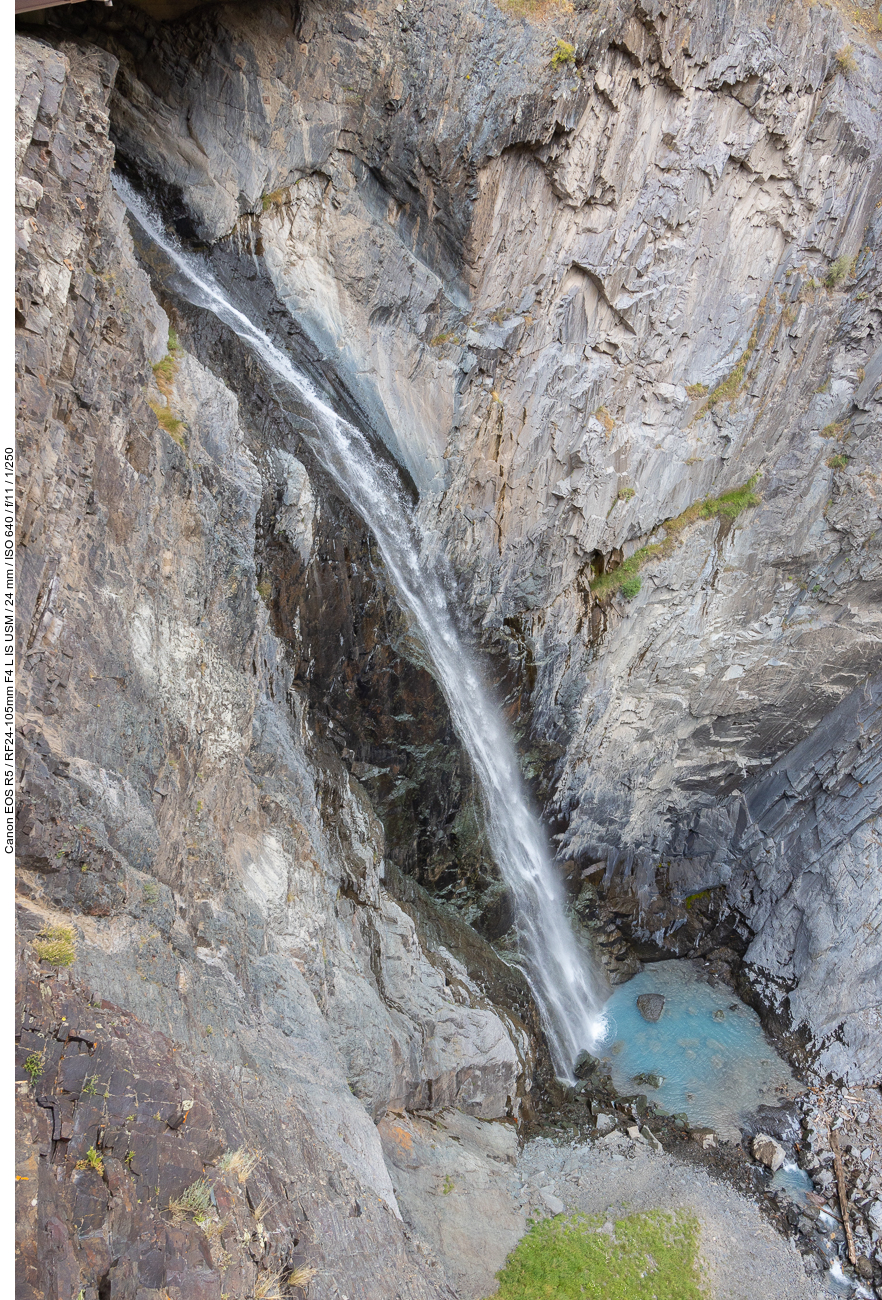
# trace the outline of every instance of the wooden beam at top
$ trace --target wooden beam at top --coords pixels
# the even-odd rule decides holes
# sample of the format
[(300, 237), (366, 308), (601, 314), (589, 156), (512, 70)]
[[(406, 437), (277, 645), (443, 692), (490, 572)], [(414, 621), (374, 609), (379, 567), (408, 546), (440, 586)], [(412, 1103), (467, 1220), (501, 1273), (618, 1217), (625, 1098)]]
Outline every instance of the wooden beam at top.
[[(36, 10), (47, 9), (57, 7), (68, 4), (75, 4), (84, 2), (84, 0), (15, 0), (15, 13), (28, 12)], [(112, 0), (103, 0), (106, 5), (112, 4)]]

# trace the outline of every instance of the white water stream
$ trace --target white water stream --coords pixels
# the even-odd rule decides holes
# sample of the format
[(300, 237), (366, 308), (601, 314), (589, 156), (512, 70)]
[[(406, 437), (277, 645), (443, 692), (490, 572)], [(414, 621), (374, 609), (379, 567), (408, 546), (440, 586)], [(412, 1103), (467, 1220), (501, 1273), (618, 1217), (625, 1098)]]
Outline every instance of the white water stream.
[(603, 1029), (602, 998), (586, 956), (577, 944), (566, 917), (561, 888), (554, 873), (542, 829), (530, 807), (510, 737), (474, 663), (459, 638), (440, 578), (424, 560), (419, 531), (393, 470), (374, 454), (364, 434), (333, 411), (319, 391), (248, 317), (236, 308), (198, 259), (183, 252), (124, 179), (116, 177), (115, 186), (136, 222), (180, 272), (189, 301), (212, 312), (258, 355), (270, 373), (308, 407), (317, 429), (310, 447), (373, 533), (401, 603), (414, 618), (446, 699), (455, 728), (470, 757), (482, 791), (488, 836), (493, 855), (513, 898), (519, 949), (531, 989), (539, 1009), (557, 1076), (572, 1081), (572, 1067), (580, 1050), (592, 1050)]

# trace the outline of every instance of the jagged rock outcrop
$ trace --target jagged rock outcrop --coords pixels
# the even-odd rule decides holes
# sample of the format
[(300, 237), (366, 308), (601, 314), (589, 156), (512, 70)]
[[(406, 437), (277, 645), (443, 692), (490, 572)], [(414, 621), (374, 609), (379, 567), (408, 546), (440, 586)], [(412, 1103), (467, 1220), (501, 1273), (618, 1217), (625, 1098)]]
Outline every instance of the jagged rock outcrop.
[[(445, 944), (422, 939), (414, 908), (400, 908), (384, 887), (384, 833), (362, 788), (311, 724), (308, 694), (295, 679), (296, 661), (272, 628), (256, 569), (257, 519), (279, 503), (278, 529), (302, 562), (334, 507), (289, 448), (266, 449), (230, 389), (178, 343), (135, 257), (121, 202), (111, 189), (107, 107), (117, 61), (93, 46), (19, 39), (17, 70), (17, 331), (19, 374), (19, 956), (20, 1228), (23, 1296), (143, 1297), (165, 1287), (169, 1295), (219, 1297), (225, 1286), (244, 1295), (281, 1269), (317, 1270), (311, 1294), (448, 1295), (440, 1269), (426, 1264), (403, 1229), (374, 1121), (389, 1108), (451, 1105), (482, 1119), (513, 1116), (529, 1078), (530, 1043), (523, 1024), (488, 1001), (470, 939), (465, 964)], [(172, 1204), (205, 1175), (215, 1202), (204, 1224)], [(73, 964), (41, 961), (40, 933), (60, 925)], [(242, 1147), (261, 1153), (256, 1169), (237, 1182), (222, 1157)]]
[[(875, 44), (831, 7), (713, 6), (549, 9), (534, 23), (495, 5), (424, 2), (362, 10), (318, 3), (207, 10), (170, 28), (115, 11), (89, 33), (122, 60), (112, 117), (124, 165), (161, 193), (183, 232), (256, 252), (261, 273), (333, 363), (423, 493), (423, 515), (450, 555), (488, 642), (511, 657), (529, 690), (531, 735), (561, 752), (550, 810), (570, 874), (603, 868), (601, 894), (617, 897), (612, 922), (641, 937), (643, 955), (684, 946), (670, 931), (690, 921), (689, 952), (731, 936), (733, 954), (768, 924), (779, 886), (753, 863), (753, 903), (736, 887), (706, 916), (683, 905), (708, 882), (703, 870), (671, 867), (697, 818), (705, 825), (759, 780), (879, 667), (880, 66)], [(863, 1026), (878, 1000), (878, 946), (852, 946), (840, 1014), (862, 1078), (881, 1066)], [(831, 1008), (819, 1002), (818, 961), (776, 957), (759, 941), (751, 953), (793, 989), (791, 1013), (820, 1039), (832, 1033)], [(827, 845), (801, 888), (842, 874), (873, 838), (878, 797), (837, 849)], [(870, 928), (879, 875), (871, 860), (871, 884), (843, 885), (850, 919)], [(759, 504), (701, 511), (700, 505), (752, 482)], [(637, 552), (635, 579), (622, 592), (614, 571)], [(572, 61), (552, 61), (558, 38), (573, 43)]]

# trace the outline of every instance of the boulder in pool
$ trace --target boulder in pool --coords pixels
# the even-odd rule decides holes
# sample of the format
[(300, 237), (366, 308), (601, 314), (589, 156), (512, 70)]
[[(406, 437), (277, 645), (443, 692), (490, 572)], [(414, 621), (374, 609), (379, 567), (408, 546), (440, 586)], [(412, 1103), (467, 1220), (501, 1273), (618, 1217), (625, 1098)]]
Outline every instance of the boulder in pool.
[(637, 1007), (644, 1019), (649, 1022), (657, 1022), (661, 1017), (665, 1004), (665, 999), (663, 995), (656, 993), (640, 994), (636, 1000)]
[(632, 1082), (657, 1089), (661, 1087), (664, 1081), (664, 1076), (654, 1072), (642, 1072), (632, 1077)]
[(785, 1157), (785, 1152), (783, 1147), (769, 1135), (760, 1133), (753, 1138), (752, 1147), (754, 1157), (773, 1172), (777, 1171), (783, 1164)]

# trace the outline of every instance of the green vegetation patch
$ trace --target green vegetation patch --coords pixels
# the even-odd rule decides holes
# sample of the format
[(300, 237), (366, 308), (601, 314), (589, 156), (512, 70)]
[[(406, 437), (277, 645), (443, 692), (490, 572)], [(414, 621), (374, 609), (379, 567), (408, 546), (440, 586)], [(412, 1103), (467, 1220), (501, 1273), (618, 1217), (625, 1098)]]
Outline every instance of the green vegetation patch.
[(72, 928), (62, 925), (47, 925), (33, 943), (34, 950), (38, 958), (56, 967), (63, 968), (71, 966), (76, 958), (76, 937)]
[(853, 272), (856, 259), (842, 253), (832, 262), (824, 279), (824, 286), (830, 290), (840, 286)]
[(590, 590), (599, 598), (619, 592), (627, 599), (632, 599), (640, 590), (643, 581), (637, 576), (640, 570), (649, 560), (667, 558), (679, 543), (681, 533), (687, 526), (700, 520), (718, 517), (735, 519), (745, 510), (758, 504), (761, 498), (754, 490), (759, 478), (758, 474), (739, 487), (717, 497), (711, 497), (695, 502), (677, 517), (666, 521), (663, 526), (666, 532), (664, 540), (641, 547), (617, 568), (601, 575), (590, 583)]
[(176, 417), (174, 415), (168, 406), (163, 406), (152, 400), (148, 399), (148, 404), (155, 415), (160, 426), (183, 448), (185, 447), (184, 437), (182, 433), (183, 421)]
[(562, 39), (559, 39), (551, 59), (552, 66), (556, 68), (575, 64), (575, 47), (570, 43)]
[(582, 1215), (560, 1216), (535, 1224), (510, 1255), (504, 1269), (497, 1275), (500, 1283), (497, 1300), (707, 1300), (698, 1269), (699, 1221), (685, 1210), (675, 1214), (653, 1211), (626, 1217), (616, 1223), (612, 1234), (604, 1230), (603, 1217)]

